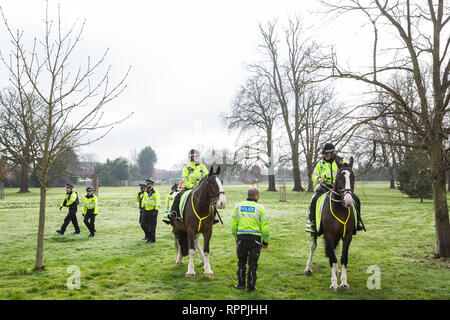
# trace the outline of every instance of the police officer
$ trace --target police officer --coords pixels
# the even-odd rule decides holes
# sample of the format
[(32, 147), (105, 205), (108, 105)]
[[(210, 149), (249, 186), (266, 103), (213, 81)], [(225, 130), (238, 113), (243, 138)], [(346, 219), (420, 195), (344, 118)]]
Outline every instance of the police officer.
[(93, 189), (91, 187), (87, 187), (86, 190), (87, 193), (83, 200), (82, 209), (82, 214), (84, 217), (84, 222), (91, 234), (87, 237), (94, 237), (96, 231), (95, 228), (95, 219), (98, 213), (98, 200), (97, 196), (93, 193)]
[(68, 213), (64, 220), (63, 224), (59, 230), (55, 230), (62, 235), (64, 234), (69, 223), (72, 222), (75, 230), (74, 234), (79, 234), (80, 231), (76, 215), (78, 203), (79, 203), (78, 194), (73, 191), (73, 186), (69, 184), (66, 184), (66, 193), (65, 198), (60, 206), (60, 211), (64, 207), (68, 207), (69, 209)]
[(246, 265), (248, 259), (247, 291), (251, 291), (255, 290), (255, 285), (257, 278), (256, 274), (258, 266), (258, 261), (261, 249), (267, 249), (269, 241), (269, 223), (267, 214), (263, 205), (258, 203), (261, 194), (257, 188), (252, 187), (248, 191), (248, 196), (247, 200), (237, 204), (231, 218), (231, 231), (236, 241), (238, 262), (238, 269), (237, 273), (238, 283), (235, 287), (237, 289), (245, 289)]
[(139, 222), (141, 227), (145, 234), (145, 236), (143, 240), (147, 241), (148, 239), (146, 232), (146, 229), (144, 228), (143, 221), (143, 214), (144, 210), (142, 206), (142, 201), (146, 188), (146, 184), (139, 184), (140, 188), (140, 192), (137, 193), (136, 201), (138, 202), (139, 211), (140, 213), (139, 218)]
[(170, 193), (166, 198), (166, 209), (165, 214), (163, 218), (163, 222), (167, 224), (170, 224), (170, 221), (169, 216), (171, 208), (171, 204), (174, 199), (176, 195), (179, 190), (179, 185), (176, 183), (172, 185)]
[(171, 210), (169, 217), (172, 220), (179, 219), (180, 221), (179, 203), (183, 193), (195, 187), (204, 176), (208, 175), (209, 171), (207, 169), (200, 161), (200, 154), (198, 150), (192, 149), (189, 152), (189, 156), (190, 162), (184, 166), (182, 174), (184, 189), (179, 192), (176, 196), (172, 205)]
[[(331, 143), (326, 143), (322, 149), (322, 155), (323, 157), (317, 164), (312, 175), (312, 180), (315, 184), (319, 183), (320, 186), (311, 200), (309, 218), (311, 230), (306, 230), (310, 232), (317, 232), (315, 212), (317, 200), (321, 195), (329, 191), (334, 186), (338, 168), (336, 162), (337, 160), (341, 163), (348, 163), (347, 159), (342, 158), (335, 154), (335, 146)], [(357, 219), (357, 230), (366, 230), (362, 222), (360, 212), (360, 199), (356, 194), (352, 193), (352, 196), (356, 203)]]
[(160, 206), (160, 194), (153, 187), (154, 181), (150, 180), (146, 180), (146, 189), (143, 195), (142, 201), (143, 215), (143, 220), (144, 232), (146, 233), (147, 243), (154, 243), (155, 239), (157, 220), (158, 210)]

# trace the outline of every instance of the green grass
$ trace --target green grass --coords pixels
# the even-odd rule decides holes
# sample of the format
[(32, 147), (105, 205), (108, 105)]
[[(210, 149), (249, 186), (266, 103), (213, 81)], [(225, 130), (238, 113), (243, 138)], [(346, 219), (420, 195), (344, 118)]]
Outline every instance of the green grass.
[[(155, 244), (151, 245), (142, 241), (143, 234), (138, 223), (138, 211), (134, 200), (139, 187), (100, 188), (100, 212), (96, 221), (97, 235), (91, 239), (79, 213), (78, 218), (82, 233), (74, 236), (71, 224), (63, 236), (56, 233), (65, 217), (66, 210), (59, 211), (58, 206), (64, 195), (64, 188), (52, 188), (48, 191), (44, 255), (45, 271), (34, 271), (39, 201), (39, 190), (33, 188), (29, 194), (18, 194), (16, 189), (7, 189), (5, 200), (0, 200), (0, 299), (223, 299), (227, 300), (244, 299), (450, 299), (450, 261), (446, 259), (432, 259), (436, 245), (432, 202), (408, 198), (396, 190), (389, 190), (387, 183), (359, 183), (355, 190), (361, 198), (364, 222), (369, 232), (358, 233), (350, 246), (348, 273), (350, 292), (334, 292), (329, 289), (331, 273), (321, 238), (313, 263), (314, 276), (306, 278), (303, 273), (309, 253), (309, 235), (303, 231), (311, 194), (287, 191), (288, 203), (278, 202), (279, 193), (262, 192), (261, 201), (266, 207), (270, 218), (271, 237), (269, 249), (262, 252), (259, 262), (257, 289), (254, 293), (235, 290), (237, 262), (234, 241), (229, 231), (230, 217), (235, 203), (246, 198), (246, 186), (224, 186), (229, 206), (220, 212), (225, 225), (215, 224), (211, 245), (211, 265), (215, 275), (212, 279), (205, 277), (196, 254), (196, 278), (185, 278), (188, 258), (183, 265), (177, 265), (171, 228), (160, 221), (163, 210), (160, 211)], [(381, 290), (367, 289), (367, 267), (377, 265), (381, 271)], [(81, 272), (81, 288), (69, 290), (66, 285), (69, 274), (66, 269), (72, 265), (78, 266)], [(169, 186), (157, 186), (164, 200), (168, 192)], [(77, 188), (80, 195), (83, 189)]]

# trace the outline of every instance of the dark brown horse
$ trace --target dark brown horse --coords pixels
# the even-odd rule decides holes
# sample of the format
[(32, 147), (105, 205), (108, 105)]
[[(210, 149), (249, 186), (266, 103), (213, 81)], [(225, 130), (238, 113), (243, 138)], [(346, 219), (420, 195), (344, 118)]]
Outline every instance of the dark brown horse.
[[(204, 263), (204, 275), (209, 276), (214, 276), (209, 263), (209, 244), (212, 233), (214, 221), (214, 216), (213, 203), (217, 208), (222, 209), (226, 207), (226, 198), (222, 183), (218, 176), (220, 173), (220, 165), (215, 173), (212, 166), (208, 175), (204, 177), (188, 196), (184, 210), (183, 219), (183, 223), (175, 223), (173, 229), (176, 239), (175, 244), (178, 252), (177, 263), (181, 265), (183, 257), (189, 254), (190, 260), (186, 276), (195, 276), (194, 265), (193, 260), (196, 247), (199, 254), (201, 263)], [(203, 252), (198, 244), (198, 235), (203, 234), (204, 244)]]
[[(355, 216), (353, 208), (353, 200), (352, 196), (354, 188), (353, 157), (351, 157), (348, 164), (342, 164), (337, 161), (338, 169), (334, 187), (328, 194), (325, 199), (320, 224), (324, 237), (326, 255), (329, 259), (332, 274), (330, 287), (334, 290), (343, 289), (348, 290), (347, 276), (346, 269), (348, 261), (348, 253), (355, 225)], [(311, 234), (311, 239), (310, 256), (305, 269), (304, 274), (308, 276), (312, 276), (312, 260), (314, 252), (317, 246), (317, 232)], [(340, 280), (342, 281), (339, 287), (337, 284), (337, 277), (339, 273), (336, 254), (338, 250), (339, 242), (342, 238), (343, 244), (341, 259), (342, 271)]]

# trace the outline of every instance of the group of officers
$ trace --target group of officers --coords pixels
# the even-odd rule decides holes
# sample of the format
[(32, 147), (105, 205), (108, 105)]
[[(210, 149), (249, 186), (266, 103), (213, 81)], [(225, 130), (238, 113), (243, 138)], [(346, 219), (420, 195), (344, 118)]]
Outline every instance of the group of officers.
[[(251, 187), (248, 191), (246, 200), (237, 204), (234, 208), (231, 218), (231, 233), (235, 240), (238, 261), (237, 280), (236, 289), (245, 289), (249, 291), (255, 290), (256, 274), (261, 249), (267, 249), (269, 242), (269, 221), (265, 207), (259, 203), (260, 193), (257, 188)], [(208, 170), (199, 160), (199, 152), (193, 148), (189, 153), (190, 162), (183, 168), (183, 184), (174, 184), (166, 200), (166, 208), (163, 220), (168, 225), (176, 219), (180, 219), (179, 206), (180, 197), (186, 191), (196, 186), (202, 178), (208, 174)], [(145, 235), (143, 239), (148, 243), (155, 243), (155, 238), (158, 212), (161, 205), (160, 194), (154, 187), (154, 181), (148, 179), (145, 184), (140, 184), (140, 191), (137, 195), (136, 200), (139, 205), (139, 222)], [(347, 163), (346, 159), (335, 156), (335, 146), (327, 142), (322, 150), (322, 158), (317, 164), (312, 177), (313, 181), (320, 184), (311, 202), (309, 218), (311, 225), (311, 232), (316, 232), (316, 226), (314, 210), (316, 199), (328, 189), (333, 187), (337, 171), (336, 161)], [(64, 207), (68, 207), (69, 211), (58, 233), (63, 234), (71, 221), (75, 229), (75, 234), (81, 233), (76, 218), (77, 207), (79, 202), (77, 193), (73, 191), (73, 186), (67, 183), (65, 198), (61, 205), (60, 210)], [(96, 231), (94, 226), (95, 218), (98, 213), (98, 200), (91, 187), (88, 187), (82, 203), (82, 213), (84, 217), (84, 222), (90, 232), (89, 237), (93, 237)], [(356, 196), (357, 207), (357, 230), (365, 230), (361, 220), (359, 200)]]

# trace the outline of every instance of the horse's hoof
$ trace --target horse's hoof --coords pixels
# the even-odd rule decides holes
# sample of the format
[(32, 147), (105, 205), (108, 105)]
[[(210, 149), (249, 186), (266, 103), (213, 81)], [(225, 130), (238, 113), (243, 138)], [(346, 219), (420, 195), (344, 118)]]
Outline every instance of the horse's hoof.
[(339, 286), (339, 290), (343, 290), (348, 291), (350, 288), (348, 284), (342, 284)]
[(331, 285), (330, 288), (331, 289), (336, 292), (337, 290), (338, 292), (339, 287), (336, 285)]
[(309, 277), (313, 275), (313, 272), (310, 270), (305, 270), (304, 273), (304, 275)]
[(181, 260), (177, 260), (176, 263), (178, 265), (183, 264), (183, 261)]
[(211, 271), (209, 272), (204, 272), (204, 275), (208, 277), (214, 277), (214, 273)]
[(195, 277), (195, 272), (191, 273), (187, 272), (186, 275), (186, 277)]

